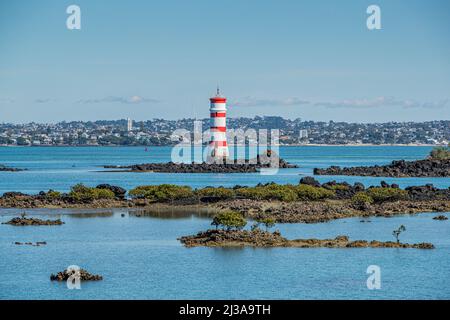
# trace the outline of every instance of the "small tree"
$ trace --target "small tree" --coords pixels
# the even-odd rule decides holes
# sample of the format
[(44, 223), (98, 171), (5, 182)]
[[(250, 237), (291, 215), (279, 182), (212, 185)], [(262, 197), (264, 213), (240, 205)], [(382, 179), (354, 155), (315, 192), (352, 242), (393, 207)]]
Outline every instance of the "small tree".
[(393, 234), (393, 235), (396, 239), (397, 243), (401, 242), (399, 240), (399, 238), (400, 234), (404, 231), (406, 231), (406, 229), (404, 225), (401, 225), (398, 229), (394, 230), (392, 234)]
[(269, 230), (267, 229), (273, 228), (275, 225), (275, 220), (272, 218), (264, 218), (266, 219), (262, 219), (258, 221), (258, 222), (263, 224), (265, 227), (267, 232)]
[(240, 213), (232, 211), (228, 211), (226, 212), (222, 212), (215, 216), (211, 224), (212, 225), (216, 227), (216, 229), (220, 226), (221, 226), (225, 229), (226, 227), (227, 231), (229, 231), (233, 229), (240, 230), (246, 226), (247, 222), (245, 219)]

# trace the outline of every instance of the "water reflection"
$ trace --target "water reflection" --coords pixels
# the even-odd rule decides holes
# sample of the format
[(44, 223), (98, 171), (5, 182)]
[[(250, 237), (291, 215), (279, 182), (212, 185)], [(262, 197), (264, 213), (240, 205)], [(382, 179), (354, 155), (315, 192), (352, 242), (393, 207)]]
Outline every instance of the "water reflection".
[(151, 208), (139, 209), (135, 209), (129, 210), (129, 216), (138, 217), (147, 217), (163, 219), (182, 219), (191, 217), (204, 218), (211, 218), (217, 213), (216, 209), (200, 207), (179, 207), (159, 206), (155, 206)]

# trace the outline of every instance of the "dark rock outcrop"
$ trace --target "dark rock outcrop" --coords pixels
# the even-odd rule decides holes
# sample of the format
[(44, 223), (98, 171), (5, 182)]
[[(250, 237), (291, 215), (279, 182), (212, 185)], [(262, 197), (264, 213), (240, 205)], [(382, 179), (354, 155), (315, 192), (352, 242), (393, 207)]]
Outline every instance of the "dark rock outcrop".
[(8, 167), (4, 165), (0, 165), (0, 171), (13, 172), (25, 171), (26, 169), (17, 168), (9, 167)]
[(447, 217), (443, 215), (440, 215), (436, 216), (432, 219), (437, 220), (442, 220), (440, 221), (448, 220), (448, 217)]
[(45, 245), (48, 243), (44, 241), (39, 241), (33, 244), (32, 242), (24, 242), (26, 243), (18, 242), (14, 242), (15, 245), (23, 245), (40, 246)]
[(258, 155), (257, 158), (249, 160), (235, 160), (230, 163), (223, 159), (219, 162), (215, 162), (209, 163), (205, 162), (201, 163), (189, 163), (191, 164), (170, 162), (166, 163), (150, 163), (125, 166), (104, 166), (104, 168), (111, 169), (124, 169), (125, 171), (140, 172), (153, 172), (176, 173), (248, 173), (257, 172), (261, 169), (275, 168), (278, 161), (278, 168), (294, 168), (298, 166), (289, 163), (279, 157), (279, 156), (272, 152), (268, 151), (265, 155)]
[(17, 226), (24, 226), (49, 225), (61, 225), (65, 223), (60, 220), (61, 219), (51, 220), (43, 220), (36, 218), (30, 218), (24, 216), (20, 217), (16, 217), (7, 222), (1, 224), (7, 224)]
[[(104, 279), (101, 275), (97, 275), (91, 274), (85, 270), (84, 269), (80, 269), (79, 274), (81, 282), (82, 281), (99, 281)], [(75, 272), (74, 270), (70, 271), (70, 273), (67, 269), (65, 271), (59, 272), (55, 275), (51, 273), (50, 280), (55, 281), (67, 281), (68, 278), (76, 273)]]
[(419, 201), (424, 200), (446, 199), (450, 199), (450, 189), (439, 189), (433, 186), (433, 184), (425, 184), (427, 185), (419, 186), (413, 186), (405, 188), (406, 191), (408, 191), (409, 197), (410, 199)]
[(192, 236), (185, 236), (177, 239), (187, 247), (195, 247), (199, 246), (214, 247), (240, 247), (244, 246), (261, 247), (283, 247), (314, 248), (323, 247), (330, 248), (404, 248), (427, 249), (433, 249), (434, 245), (430, 243), (424, 243), (412, 244), (389, 241), (385, 242), (373, 240), (373, 241), (360, 240), (350, 241), (348, 236), (338, 236), (333, 239), (301, 239), (289, 240), (285, 238), (277, 231), (272, 233), (257, 229), (252, 231), (244, 230), (233, 230), (229, 231), (223, 230), (208, 230)]
[(314, 177), (307, 176), (302, 178), (301, 178), (299, 183), (301, 184), (310, 185), (315, 187), (319, 187), (321, 186), (320, 182), (313, 178)]
[(125, 199), (125, 195), (127, 191), (123, 188), (118, 186), (114, 186), (109, 184), (101, 184), (96, 186), (97, 189), (106, 189), (112, 191), (117, 199)]
[(370, 166), (346, 167), (342, 168), (338, 166), (332, 166), (326, 169), (316, 168), (314, 170), (314, 175), (337, 175), (360, 176), (391, 177), (450, 177), (450, 159), (445, 160), (427, 159), (422, 160), (410, 161), (401, 160), (393, 161), (390, 165), (378, 166), (380, 165)]

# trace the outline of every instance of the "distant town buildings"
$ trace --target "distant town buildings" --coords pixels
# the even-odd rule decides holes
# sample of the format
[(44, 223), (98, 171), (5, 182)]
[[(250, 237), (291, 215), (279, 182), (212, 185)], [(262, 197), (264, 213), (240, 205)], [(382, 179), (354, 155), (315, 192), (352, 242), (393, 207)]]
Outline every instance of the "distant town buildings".
[(308, 130), (304, 129), (300, 129), (302, 130), (299, 130), (299, 138), (300, 140), (307, 139), (308, 137)]
[[(286, 145), (307, 144), (328, 144), (332, 145), (359, 144), (421, 144), (442, 145), (450, 143), (450, 121), (446, 120), (423, 122), (355, 123), (335, 122), (321, 122), (284, 119), (280, 117), (256, 117), (252, 118), (227, 118), (227, 129), (257, 129), (280, 129), (280, 144)], [(0, 145), (34, 145), (38, 146), (61, 145), (172, 145), (178, 142), (170, 138), (175, 129), (184, 129), (193, 132), (194, 119), (167, 120), (161, 119), (155, 119), (139, 122), (131, 131), (128, 119), (108, 121), (104, 120), (82, 122), (78, 121), (49, 124), (40, 123), (14, 124), (0, 123)], [(207, 130), (210, 126), (210, 118), (202, 119), (202, 130)]]
[(132, 125), (132, 120), (129, 118), (127, 118), (127, 131), (130, 132), (131, 132), (133, 128)]

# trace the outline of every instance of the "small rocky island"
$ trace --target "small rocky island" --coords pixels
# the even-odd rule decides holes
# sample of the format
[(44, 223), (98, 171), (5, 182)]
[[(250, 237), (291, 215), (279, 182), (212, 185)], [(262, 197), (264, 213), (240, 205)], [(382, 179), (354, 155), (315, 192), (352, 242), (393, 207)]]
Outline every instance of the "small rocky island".
[[(374, 240), (371, 241), (361, 240), (350, 241), (348, 236), (338, 236), (333, 239), (301, 239), (289, 240), (283, 237), (279, 231), (271, 232), (267, 230), (275, 226), (275, 220), (268, 218), (258, 220), (252, 225), (251, 230), (242, 230), (247, 224), (246, 218), (238, 212), (229, 211), (220, 213), (215, 216), (211, 224), (217, 228), (212, 229), (189, 236), (184, 236), (178, 239), (185, 247), (196, 247), (200, 246), (213, 247), (280, 247), (313, 248), (323, 247), (330, 248), (403, 248), (428, 249), (433, 249), (434, 245), (430, 243), (421, 243), (415, 244), (401, 243), (399, 237), (402, 232), (407, 230), (402, 224), (398, 229), (393, 231), (392, 235), (396, 238), (396, 242), (390, 241), (385, 242)], [(266, 230), (260, 229), (261, 224), (265, 226)]]
[(16, 168), (10, 167), (0, 164), (0, 173), (1, 171), (6, 172), (15, 172), (24, 171), (27, 169)]
[(16, 217), (6, 222), (2, 223), (3, 224), (7, 224), (15, 226), (39, 226), (46, 225), (44, 226), (55, 225), (61, 225), (65, 223), (60, 220), (61, 219), (51, 220), (44, 220), (36, 218), (28, 217), (27, 218), (24, 214), (20, 217)]
[(47, 244), (47, 242), (43, 241), (39, 241), (35, 243), (29, 242), (21, 243), (23, 242), (14, 242), (15, 245), (21, 245), (38, 246), (42, 246)]
[(170, 162), (166, 163), (150, 163), (125, 166), (107, 165), (104, 166), (105, 169), (120, 169), (119, 172), (149, 172), (172, 173), (252, 173), (257, 172), (262, 169), (277, 167), (272, 165), (278, 163), (278, 168), (296, 168), (296, 165), (288, 163), (273, 152), (269, 150), (265, 154), (256, 156), (256, 159), (239, 161), (235, 159), (234, 161), (230, 163), (224, 159), (220, 162), (204, 163), (189, 163), (191, 164)]
[(435, 148), (427, 159), (413, 161), (397, 160), (391, 162), (391, 164), (385, 165), (346, 167), (333, 166), (324, 169), (318, 168), (314, 168), (314, 175), (336, 175), (359, 176), (390, 177), (450, 177), (450, 149), (446, 148)]
[[(59, 272), (55, 275), (51, 273), (50, 280), (53, 281), (67, 281), (71, 276), (76, 274), (75, 270), (68, 271), (67, 268), (65, 271)], [(100, 275), (91, 274), (85, 270), (80, 268), (79, 272), (80, 280), (83, 281), (98, 281), (103, 280), (103, 277)]]
[(301, 239), (289, 240), (281, 236), (279, 232), (270, 232), (259, 230), (208, 230), (192, 236), (184, 236), (178, 239), (181, 243), (187, 247), (196, 247), (200, 246), (213, 247), (241, 247), (245, 246), (256, 247), (285, 247), (308, 248), (316, 248), (320, 247), (333, 248), (402, 248), (429, 249), (433, 249), (434, 245), (430, 243), (424, 243), (412, 244), (390, 241), (383, 242), (374, 240), (370, 241), (362, 240), (358, 240), (350, 241), (349, 236), (338, 236), (333, 239)]

